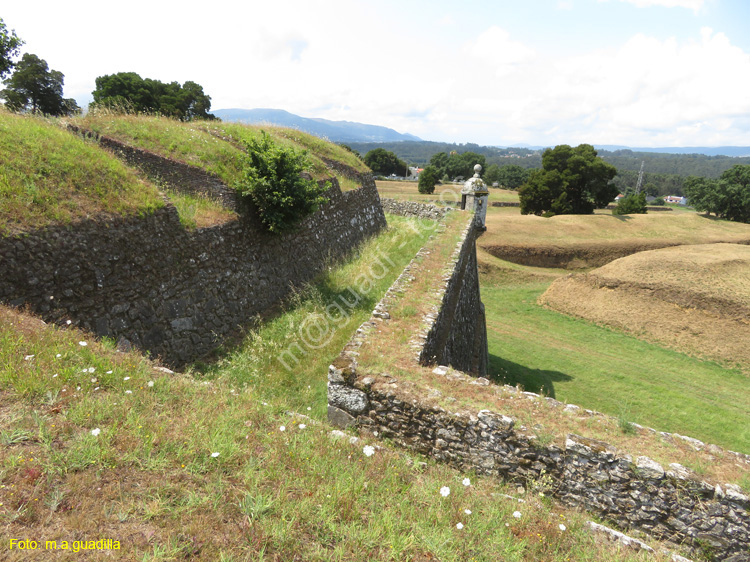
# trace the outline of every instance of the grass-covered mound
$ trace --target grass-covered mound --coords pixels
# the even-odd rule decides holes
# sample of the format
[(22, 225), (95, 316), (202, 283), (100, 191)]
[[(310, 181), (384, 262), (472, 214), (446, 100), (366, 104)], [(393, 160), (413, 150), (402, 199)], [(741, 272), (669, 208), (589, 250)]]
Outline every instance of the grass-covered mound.
[(644, 252), (620, 259), (589, 273), (569, 276), (556, 280), (540, 299), (542, 303), (556, 310), (629, 332), (680, 351), (739, 366), (750, 373), (750, 291), (750, 246), (735, 244), (708, 244), (676, 247)]
[(147, 150), (167, 158), (200, 168), (216, 175), (230, 187), (235, 185), (242, 175), (242, 158), (245, 142), (260, 138), (262, 130), (267, 132), (275, 142), (284, 147), (309, 151), (313, 169), (309, 171), (315, 179), (324, 179), (335, 175), (344, 189), (356, 187), (356, 183), (330, 165), (326, 160), (333, 160), (359, 172), (369, 172), (368, 168), (352, 153), (342, 147), (300, 131), (272, 126), (257, 126), (209, 121), (182, 122), (164, 117), (95, 111), (72, 121), (78, 126), (115, 139), (133, 147)]
[(83, 140), (62, 129), (53, 122), (36, 117), (16, 115), (0, 109), (0, 234), (12, 234), (54, 224), (66, 224), (93, 216), (110, 215), (126, 215), (149, 212), (163, 205), (155, 186), (144, 181), (131, 169), (95, 144)]
[(572, 269), (601, 266), (615, 259), (643, 251), (685, 244), (706, 244), (723, 242), (738, 243), (750, 243), (750, 225), (712, 219), (693, 213), (657, 213), (644, 215), (614, 216), (607, 214), (581, 215), (561, 215), (550, 218), (503, 213), (490, 209), (487, 218), (487, 232), (477, 243), (493, 255), (507, 261), (540, 267), (563, 267)]

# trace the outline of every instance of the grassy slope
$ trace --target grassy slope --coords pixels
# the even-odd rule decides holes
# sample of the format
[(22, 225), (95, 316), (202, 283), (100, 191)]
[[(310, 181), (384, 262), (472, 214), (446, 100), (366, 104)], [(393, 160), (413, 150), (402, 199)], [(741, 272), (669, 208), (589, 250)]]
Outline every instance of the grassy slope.
[(354, 187), (353, 183), (329, 168), (321, 157), (340, 161), (362, 172), (369, 171), (364, 164), (351, 153), (336, 145), (298, 131), (274, 127), (266, 127), (217, 122), (194, 122), (184, 123), (161, 117), (114, 114), (96, 111), (74, 121), (81, 126), (117, 139), (129, 144), (203, 169), (217, 175), (228, 185), (233, 185), (240, 177), (242, 169), (240, 160), (243, 153), (242, 142), (259, 136), (264, 129), (279, 143), (300, 150), (308, 150), (312, 166), (311, 173), (317, 180), (336, 175), (343, 187)]
[(0, 234), (32, 229), (50, 224), (63, 224), (101, 214), (130, 214), (148, 212), (163, 205), (154, 186), (143, 181), (130, 169), (96, 146), (60, 129), (52, 123), (38, 118), (15, 115), (0, 109)]
[[(332, 438), (324, 420), (327, 365), (355, 326), (423, 241), (405, 220), (390, 218), (392, 229), (363, 249), (359, 260), (332, 272), (297, 300), (295, 307), (253, 334), (216, 366), (189, 376), (160, 373), (139, 355), (117, 353), (75, 330), (59, 330), (1, 308), (0, 337), (0, 524), (3, 536), (58, 541), (106, 538), (121, 541), (120, 551), (86, 552), (86, 559), (167, 561), (182, 558), (211, 561), (270, 560), (550, 560), (640, 560), (639, 556), (596, 541), (583, 527), (584, 515), (558, 509), (532, 492), (523, 505), (502, 496), (515, 491), (491, 479), (471, 478), (471, 487), (461, 484), (466, 476), (444, 466), (416, 464), (410, 456), (385, 445), (366, 457), (362, 443)], [(329, 342), (309, 354), (294, 371), (285, 371), (274, 359), (293, 340), (304, 318), (325, 316), (327, 303), (379, 268), (384, 252), (394, 263)], [(0, 546), (4, 560), (79, 560), (83, 554), (70, 551), (11, 551), (6, 543)], [(438, 492), (443, 485), (451, 488), (448, 498)]]

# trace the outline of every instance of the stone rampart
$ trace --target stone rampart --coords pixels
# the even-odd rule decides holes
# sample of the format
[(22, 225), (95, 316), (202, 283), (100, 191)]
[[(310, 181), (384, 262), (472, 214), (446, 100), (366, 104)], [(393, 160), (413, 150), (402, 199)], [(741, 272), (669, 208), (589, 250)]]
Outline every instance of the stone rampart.
[[(448, 379), (463, 394), (470, 390), (478, 403), (491, 403), (497, 392), (514, 393), (518, 398), (538, 401), (540, 405), (570, 411), (578, 408), (509, 387), (499, 387), (482, 378), (478, 378), (444, 367), (438, 367), (419, 381), (402, 381), (387, 373), (374, 373), (358, 364), (361, 346), (378, 335), (381, 324), (390, 320), (389, 306), (407, 291), (413, 279), (412, 263), (396, 281), (368, 321), (362, 325), (329, 369), (329, 421), (338, 426), (354, 425), (402, 446), (464, 470), (525, 483), (549, 480), (549, 494), (566, 504), (583, 508), (625, 529), (636, 529), (658, 538), (684, 545), (720, 560), (735, 562), (750, 562), (750, 498), (735, 484), (709, 484), (680, 464), (672, 464), (666, 469), (647, 457), (625, 455), (607, 443), (572, 434), (568, 435), (564, 446), (541, 443), (538, 438), (502, 412), (462, 408), (453, 412), (434, 403), (429, 391), (432, 378)], [(453, 261), (454, 270), (469, 269), (472, 237), (465, 236)], [(433, 355), (428, 346), (440, 347), (441, 338), (430, 338), (428, 328), (416, 340), (419, 351), (415, 359)], [(726, 452), (735, 456), (738, 464), (750, 468), (750, 456)], [(451, 276), (441, 281), (446, 284), (457, 283), (457, 278)], [(438, 310), (431, 321), (435, 327), (442, 311)]]
[[(180, 366), (214, 349), (222, 339), (269, 309), (295, 287), (310, 281), (334, 260), (343, 257), (365, 239), (379, 232), (386, 225), (375, 184), (370, 176), (364, 176), (360, 188), (342, 193), (334, 177), (326, 195), (330, 200), (291, 233), (282, 236), (269, 234), (261, 230), (248, 218), (209, 228), (187, 231), (181, 226), (176, 210), (170, 204), (148, 216), (92, 219), (70, 226), (53, 226), (19, 236), (0, 239), (0, 302), (27, 307), (47, 320), (62, 324), (69, 320), (83, 329), (147, 351), (171, 365)], [(190, 178), (202, 178), (202, 172)]]

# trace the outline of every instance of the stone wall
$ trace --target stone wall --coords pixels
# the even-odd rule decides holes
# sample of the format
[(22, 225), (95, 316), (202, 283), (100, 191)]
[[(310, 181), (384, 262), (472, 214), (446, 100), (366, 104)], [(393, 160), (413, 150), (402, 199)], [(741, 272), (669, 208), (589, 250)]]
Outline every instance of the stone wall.
[(444, 218), (447, 213), (452, 210), (447, 207), (443, 207), (431, 204), (427, 204), (415, 201), (401, 200), (386, 198), (382, 198), (381, 201), (384, 212), (400, 216), (420, 218), (420, 219), (439, 220)]
[(467, 225), (446, 269), (447, 273), (439, 290), (441, 301), (440, 308), (427, 318), (427, 325), (416, 343), (422, 346), (418, 361), (424, 365), (448, 365), (457, 369), (481, 376), (487, 375), (489, 359), (484, 305), (481, 300), (476, 250), (476, 240), (483, 231), (478, 229), (476, 222), (472, 220)]
[[(380, 324), (389, 320), (388, 305), (409, 288), (413, 276), (410, 264), (378, 305), (371, 319), (362, 325), (329, 369), (329, 421), (338, 426), (355, 425), (402, 446), (465, 470), (525, 483), (548, 479), (551, 494), (565, 504), (586, 509), (626, 529), (637, 529), (664, 540), (686, 545), (720, 560), (735, 562), (750, 562), (750, 500), (737, 485), (709, 484), (680, 464), (671, 464), (667, 470), (651, 459), (622, 454), (606, 443), (572, 434), (568, 435), (564, 446), (544, 445), (504, 414), (484, 409), (449, 411), (428, 399), (429, 379), (418, 382), (402, 381), (389, 374), (361, 373), (358, 361), (360, 347), (371, 338), (377, 338)], [(486, 392), (488, 403), (498, 390), (540, 402), (554, 408), (570, 411), (577, 408), (510, 387), (499, 388), (488, 381), (438, 366), (429, 376), (448, 378), (453, 385), (467, 386), (480, 402)], [(750, 467), (750, 456), (726, 452), (736, 456), (738, 463)], [(472, 246), (470, 235), (462, 240), (462, 248)], [(431, 342), (423, 333), (418, 340)]]
[[(180, 366), (214, 349), (221, 340), (289, 294), (291, 288), (311, 280), (333, 260), (341, 257), (387, 225), (373, 179), (366, 175), (360, 188), (342, 193), (334, 177), (326, 204), (304, 221), (296, 232), (282, 236), (267, 234), (247, 219), (191, 232), (181, 227), (176, 210), (170, 204), (148, 216), (86, 220), (71, 226), (50, 227), (20, 236), (0, 239), (0, 302), (28, 307), (48, 321), (64, 324), (67, 320), (100, 336), (105, 336), (150, 352), (172, 366)], [(193, 179), (202, 177), (191, 169)]]

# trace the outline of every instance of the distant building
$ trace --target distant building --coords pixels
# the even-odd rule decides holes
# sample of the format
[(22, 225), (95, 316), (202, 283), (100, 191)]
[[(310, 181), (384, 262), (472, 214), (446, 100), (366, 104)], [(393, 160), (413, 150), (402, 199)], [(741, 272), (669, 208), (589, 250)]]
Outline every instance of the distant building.
[(413, 167), (409, 167), (408, 169), (408, 173), (407, 177), (417, 179), (419, 178), (419, 174), (423, 171), (423, 168)]
[(686, 205), (687, 203), (687, 198), (678, 196), (673, 196), (669, 195), (664, 197), (664, 201), (669, 204), (673, 204)]

